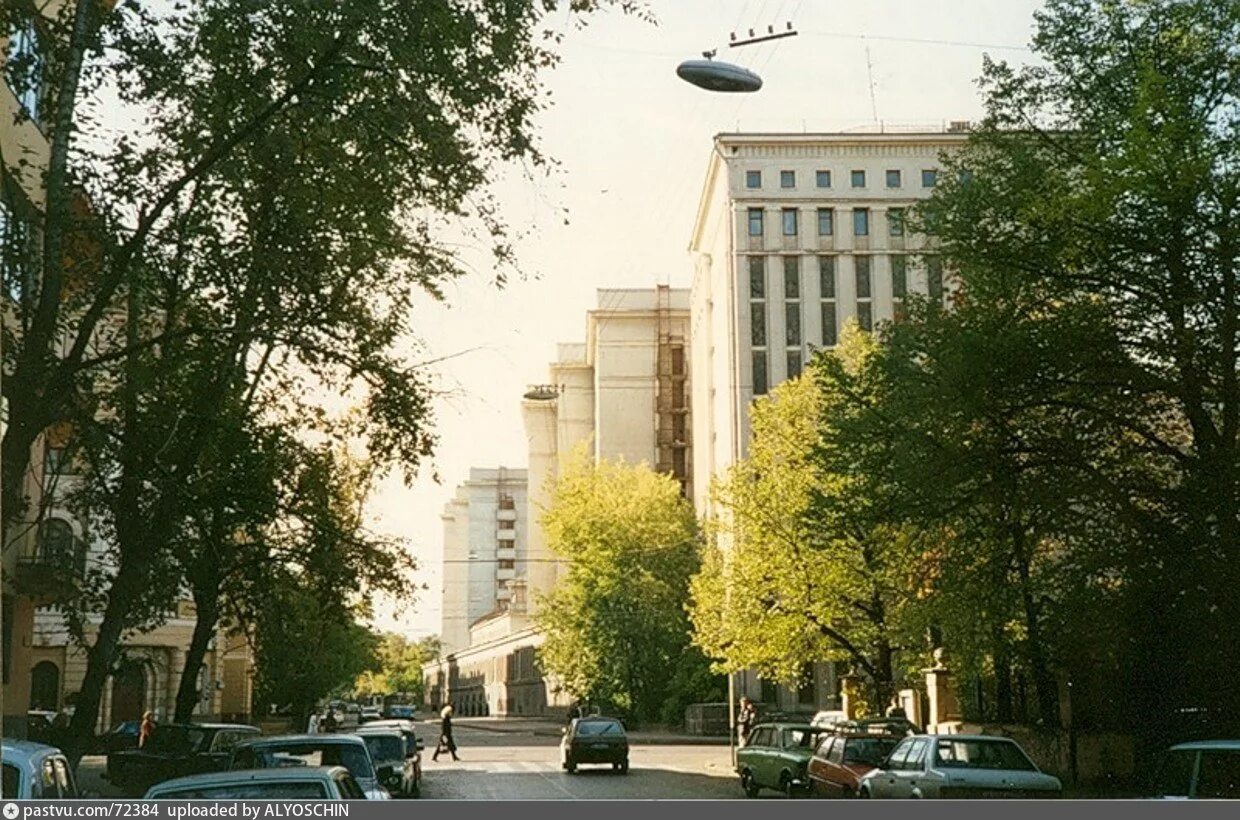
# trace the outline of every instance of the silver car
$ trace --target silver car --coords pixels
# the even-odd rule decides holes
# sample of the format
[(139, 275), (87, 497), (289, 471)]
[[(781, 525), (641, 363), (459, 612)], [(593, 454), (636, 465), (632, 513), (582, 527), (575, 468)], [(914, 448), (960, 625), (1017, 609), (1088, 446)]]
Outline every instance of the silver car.
[(229, 768), (233, 770), (306, 767), (315, 766), (344, 766), (365, 793), (368, 800), (388, 800), (392, 796), (379, 782), (376, 768), (365, 742), (355, 735), (325, 734), (309, 735), (293, 735), (257, 738), (240, 744), (235, 747)]
[(893, 750), (881, 766), (865, 776), (859, 785), (858, 796), (882, 799), (921, 798), (981, 798), (985, 799), (1014, 798), (1035, 799), (1060, 797), (1063, 784), (1055, 777), (1041, 772), (1016, 742), (1006, 738), (989, 736), (952, 734), (948, 735), (918, 735), (905, 738)]
[(248, 799), (283, 800), (364, 800), (366, 796), (359, 785), (344, 767), (305, 767), (233, 771), (195, 775), (169, 780), (151, 787), (145, 795), (145, 799), (192, 799), (215, 800)]

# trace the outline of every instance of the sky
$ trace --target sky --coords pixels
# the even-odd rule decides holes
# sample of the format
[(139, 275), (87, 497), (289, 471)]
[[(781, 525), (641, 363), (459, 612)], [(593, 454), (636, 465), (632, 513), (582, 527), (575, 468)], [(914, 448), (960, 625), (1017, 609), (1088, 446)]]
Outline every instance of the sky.
[[(525, 467), (527, 442), (520, 417), (520, 400), (528, 385), (545, 382), (557, 342), (583, 342), (586, 316), (600, 287), (688, 287), (693, 266), (688, 243), (714, 134), (735, 131), (824, 132), (919, 125), (933, 127), (982, 115), (977, 85), (984, 55), (1018, 64), (1034, 61), (1028, 45), (1039, 0), (649, 0), (657, 25), (612, 11), (594, 15), (583, 30), (559, 20), (566, 33), (560, 65), (543, 76), (554, 104), (536, 120), (542, 148), (562, 165), (552, 178), (507, 174), (493, 183), (507, 223), (526, 237), (515, 246), (521, 274), (500, 288), (479, 254), (476, 273), (448, 287), (443, 305), (427, 300), (413, 319), (427, 360), (447, 357), (431, 369), (439, 396), (435, 403), (438, 450), (409, 487), (395, 476), (380, 483), (370, 507), (374, 528), (406, 538), (419, 565), (416, 581), (429, 586), (411, 606), (382, 605), (374, 624), (415, 638), (439, 632), (443, 506), (472, 467)], [(675, 76), (676, 64), (717, 47), (717, 57), (758, 71), (765, 84), (757, 94), (721, 94), (698, 89)], [(799, 35), (753, 46), (729, 48), (730, 35), (784, 28), (791, 21)]]

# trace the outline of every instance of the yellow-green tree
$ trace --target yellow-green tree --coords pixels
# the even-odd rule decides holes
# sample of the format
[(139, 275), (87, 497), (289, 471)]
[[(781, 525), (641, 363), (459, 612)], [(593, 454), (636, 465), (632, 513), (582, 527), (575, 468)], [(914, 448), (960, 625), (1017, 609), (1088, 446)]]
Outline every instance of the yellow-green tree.
[(697, 568), (699, 533), (694, 513), (673, 478), (646, 467), (605, 460), (595, 464), (582, 449), (572, 456), (553, 485), (550, 503), (541, 520), (550, 547), (568, 566), (553, 592), (541, 601), (538, 620), (547, 637), (539, 652), (540, 663), (576, 696), (616, 709), (635, 720), (677, 720), (685, 702), (700, 697), (717, 697), (717, 692), (704, 691), (712, 684), (705, 659), (690, 645), (690, 627), (684, 606), (690, 578)]

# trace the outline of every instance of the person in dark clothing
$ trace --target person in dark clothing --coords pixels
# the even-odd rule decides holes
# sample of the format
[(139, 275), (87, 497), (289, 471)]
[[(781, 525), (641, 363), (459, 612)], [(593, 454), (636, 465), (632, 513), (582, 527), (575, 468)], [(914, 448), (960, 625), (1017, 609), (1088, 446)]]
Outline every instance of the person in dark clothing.
[(444, 752), (449, 752), (455, 762), (460, 760), (456, 753), (457, 749), (452, 732), (452, 717), (454, 710), (450, 703), (441, 711), (441, 733), (438, 745), (432, 759), (437, 761), (440, 754)]
[(736, 723), (738, 734), (738, 745), (742, 747), (746, 745), (750, 734), (758, 718), (756, 709), (748, 697), (741, 697), (740, 706), (736, 719)]

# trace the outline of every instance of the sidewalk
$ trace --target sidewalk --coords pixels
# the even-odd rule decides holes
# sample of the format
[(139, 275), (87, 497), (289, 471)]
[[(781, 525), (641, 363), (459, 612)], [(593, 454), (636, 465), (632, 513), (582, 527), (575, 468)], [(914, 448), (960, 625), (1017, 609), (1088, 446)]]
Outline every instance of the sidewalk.
[[(566, 723), (547, 718), (514, 716), (510, 717), (476, 717), (455, 719), (454, 724), (459, 727), (500, 733), (528, 734), (547, 737), (561, 737)], [(728, 746), (728, 738), (695, 736), (669, 730), (657, 728), (653, 730), (639, 730), (627, 732), (631, 743), (649, 745), (711, 745)]]

